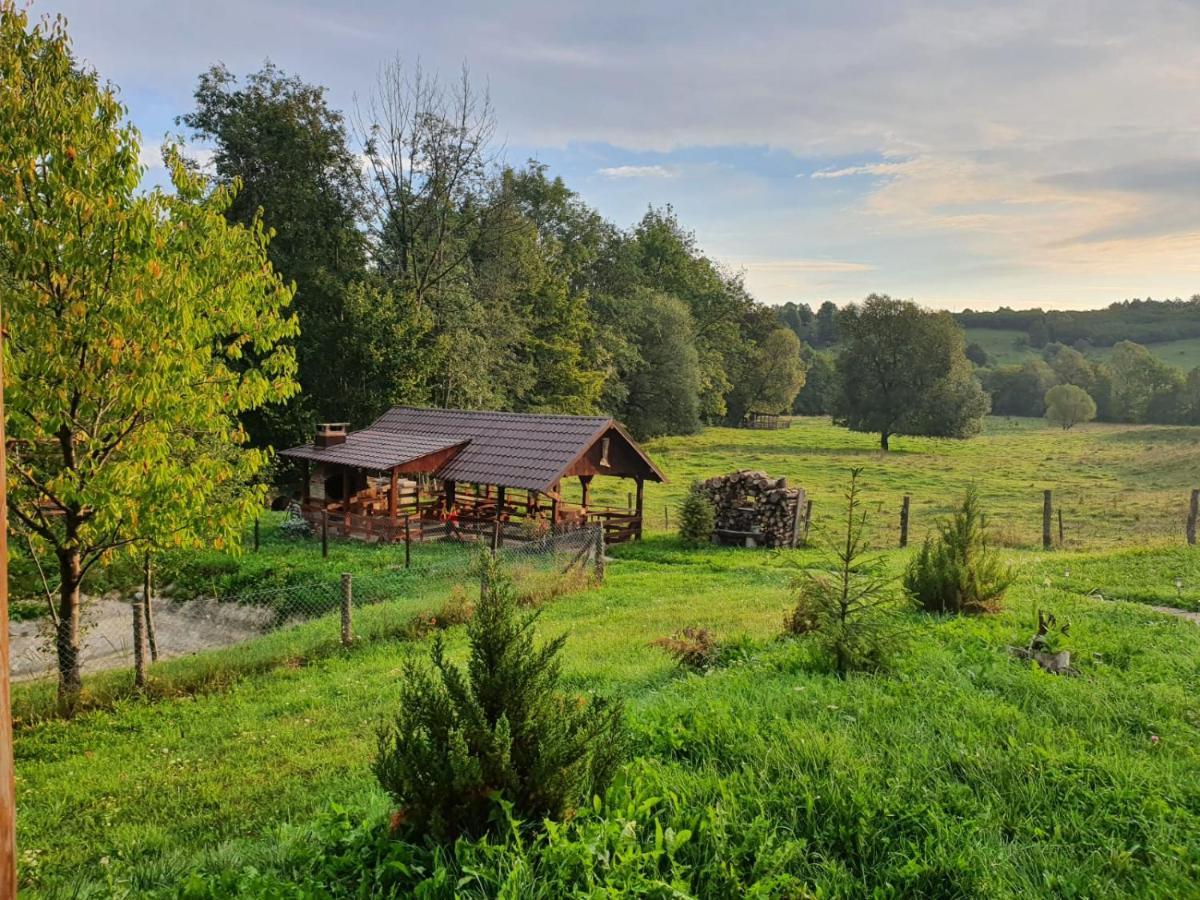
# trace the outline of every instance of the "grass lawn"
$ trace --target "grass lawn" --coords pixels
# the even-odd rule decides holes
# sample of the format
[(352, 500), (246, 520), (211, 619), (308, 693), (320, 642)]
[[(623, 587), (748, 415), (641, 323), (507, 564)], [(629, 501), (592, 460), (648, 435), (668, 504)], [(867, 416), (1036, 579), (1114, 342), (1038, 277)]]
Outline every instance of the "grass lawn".
[[(986, 437), (970, 442), (899, 439), (898, 451), (881, 458), (867, 436), (849, 434), (821, 420), (802, 420), (786, 432), (710, 430), (697, 437), (656, 441), (651, 448), (673, 482), (647, 491), (658, 507), (679, 497), (690, 478), (747, 466), (785, 475), (814, 493), (819, 523), (832, 519), (848, 465), (863, 465), (867, 494), (879, 503), (877, 538), (889, 546), (900, 494), (912, 492), (917, 537), (971, 480), (977, 482), (1000, 532), (1037, 540), (1042, 485), (1087, 499), (1067, 533), (1087, 549), (1056, 552), (1004, 549), (1019, 576), (1002, 613), (973, 621), (904, 614), (905, 646), (890, 674), (839, 680), (815, 666), (807, 642), (779, 639), (794, 573), (818, 561), (817, 551), (687, 550), (665, 535), (617, 549), (604, 587), (564, 595), (543, 606), (540, 634), (568, 633), (564, 667), (572, 687), (626, 697), (635, 740), (630, 762), (604, 804), (542, 841), (464, 848), (452, 873), (439, 861), (421, 863), (451, 879), (426, 895), (561, 896), (607, 889), (630, 895), (800, 897), (814, 895), (1014, 896), (1195, 895), (1200, 863), (1200, 626), (1150, 611), (1145, 603), (1200, 609), (1200, 553), (1174, 543), (1140, 547), (1145, 537), (1164, 538), (1195, 469), (1198, 430), (1104, 425), (1061, 434), (1030, 422), (991, 422)], [(338, 858), (365, 872), (372, 857), (346, 835), (383, 821), (388, 807), (369, 770), (378, 723), (395, 707), (402, 662), (429, 641), (396, 625), (445, 601), (451, 581), (415, 583), (405, 597), (359, 611), (363, 640), (349, 651), (332, 644), (333, 620), (321, 619), (242, 647), (159, 664), (154, 678), (190, 688), (134, 700), (113, 689), (100, 708), (67, 721), (26, 719), (15, 738), (23, 896), (257, 895), (327, 897), (329, 879), (313, 879), (312, 861)], [(226, 585), (392, 565), (395, 550), (337, 545), (328, 564), (312, 546), (279, 541), (267, 530), (262, 553), (238, 558), (215, 553), (173, 563), (176, 581), (215, 579)], [(1078, 678), (1057, 678), (1013, 660), (1004, 648), (1028, 641), (1040, 607), (1069, 620)], [(739, 647), (731, 665), (704, 676), (687, 675), (649, 642), (688, 624), (706, 626)], [(908, 551), (889, 550), (883, 561), (898, 573)], [(452, 653), (464, 649), (461, 627), (445, 631)]]
[[(1083, 549), (1182, 539), (1191, 489), (1200, 485), (1200, 428), (1090, 424), (1064, 432), (1039, 419), (987, 418), (983, 437), (966, 441), (925, 438), (894, 438), (890, 454), (880, 454), (875, 436), (848, 432), (821, 418), (797, 418), (788, 430), (776, 431), (712, 428), (696, 436), (658, 439), (647, 448), (671, 479), (670, 484), (646, 486), (647, 526), (662, 532), (665, 507), (671, 516), (691, 481), (741, 468), (761, 469), (805, 488), (814, 502), (814, 522), (821, 525), (839, 507), (841, 486), (851, 465), (865, 467), (866, 499), (877, 508), (879, 541), (884, 544), (898, 539), (900, 506), (904, 493), (912, 496), (911, 536), (917, 541), (950, 509), (970, 482), (977, 485), (1000, 542), (1014, 546), (1041, 546), (1042, 490), (1052, 488), (1063, 514), (1067, 547)], [(624, 484), (596, 478), (594, 493), (605, 500), (624, 502)]]

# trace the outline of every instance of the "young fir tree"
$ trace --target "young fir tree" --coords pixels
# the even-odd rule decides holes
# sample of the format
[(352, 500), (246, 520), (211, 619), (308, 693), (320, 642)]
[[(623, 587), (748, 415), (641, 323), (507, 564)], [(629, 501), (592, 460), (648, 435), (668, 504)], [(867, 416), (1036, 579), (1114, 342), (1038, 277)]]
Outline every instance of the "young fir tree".
[(690, 547), (702, 547), (711, 543), (716, 517), (714, 505), (708, 496), (701, 488), (699, 483), (695, 481), (679, 507), (679, 535), (683, 543)]
[(960, 506), (948, 520), (939, 524), (937, 538), (927, 538), (907, 569), (904, 579), (905, 590), (921, 608), (929, 612), (952, 613), (981, 613), (995, 610), (1013, 579), (1011, 572), (988, 542), (985, 516), (981, 508), (976, 490), (972, 487), (967, 492)]
[(470, 649), (466, 672), (447, 659), (440, 636), (434, 640), (431, 669), (412, 662), (407, 665), (395, 722), (381, 731), (374, 770), (378, 780), (399, 805), (397, 820), (442, 841), (486, 832), (499, 799), (512, 803), (514, 814), (530, 822), (567, 817), (574, 808), (607, 786), (622, 756), (626, 741), (621, 704), (598, 697), (586, 699), (562, 691), (559, 657), (565, 636), (536, 647), (533, 627), (538, 614), (519, 615), (515, 587), (486, 553), (482, 558), (483, 591), (467, 630)]
[(886, 668), (895, 650), (899, 635), (895, 620), (895, 599), (891, 580), (877, 570), (877, 558), (870, 556), (867, 532), (867, 513), (862, 508), (859, 484), (860, 468), (851, 469), (850, 482), (845, 494), (847, 509), (844, 536), (828, 544), (826, 552), (830, 565), (826, 571), (805, 571), (797, 585), (797, 605), (785, 621), (785, 627), (793, 634), (811, 633), (821, 653), (841, 678), (854, 671), (878, 671)]

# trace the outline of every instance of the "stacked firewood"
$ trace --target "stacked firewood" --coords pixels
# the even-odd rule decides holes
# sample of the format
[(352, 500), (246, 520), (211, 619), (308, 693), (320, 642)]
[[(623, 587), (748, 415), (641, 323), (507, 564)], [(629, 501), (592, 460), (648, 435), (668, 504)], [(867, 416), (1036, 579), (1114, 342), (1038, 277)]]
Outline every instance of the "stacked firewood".
[(736, 536), (753, 535), (755, 543), (771, 547), (793, 546), (797, 532), (797, 517), (803, 513), (805, 503), (804, 490), (788, 487), (786, 478), (773, 479), (762, 471), (743, 470), (726, 475), (713, 477), (703, 482), (700, 487), (708, 496), (716, 511), (716, 528), (719, 538), (722, 532), (732, 532)]

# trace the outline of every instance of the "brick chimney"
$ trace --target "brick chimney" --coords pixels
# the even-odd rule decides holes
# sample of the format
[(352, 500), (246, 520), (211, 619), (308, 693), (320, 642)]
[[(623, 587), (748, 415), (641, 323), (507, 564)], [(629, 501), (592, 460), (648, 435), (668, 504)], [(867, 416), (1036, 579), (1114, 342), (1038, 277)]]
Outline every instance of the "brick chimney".
[(321, 449), (345, 443), (347, 435), (347, 423), (321, 423), (317, 427), (314, 443), (315, 448)]

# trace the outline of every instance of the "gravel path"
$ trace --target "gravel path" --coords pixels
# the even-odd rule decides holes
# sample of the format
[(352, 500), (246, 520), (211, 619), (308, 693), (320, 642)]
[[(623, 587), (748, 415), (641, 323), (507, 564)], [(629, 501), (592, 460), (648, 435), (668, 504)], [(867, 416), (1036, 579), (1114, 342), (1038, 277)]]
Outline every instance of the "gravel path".
[[(274, 620), (271, 611), (261, 607), (204, 600), (179, 601), (156, 600), (153, 611), (160, 660), (202, 650), (239, 643), (266, 630)], [(132, 665), (132, 614), (129, 602), (109, 597), (85, 600), (83, 611), (82, 669), (85, 673)], [(49, 619), (9, 623), (10, 647), (10, 675), (15, 680), (25, 680), (49, 674), (55, 670)]]

